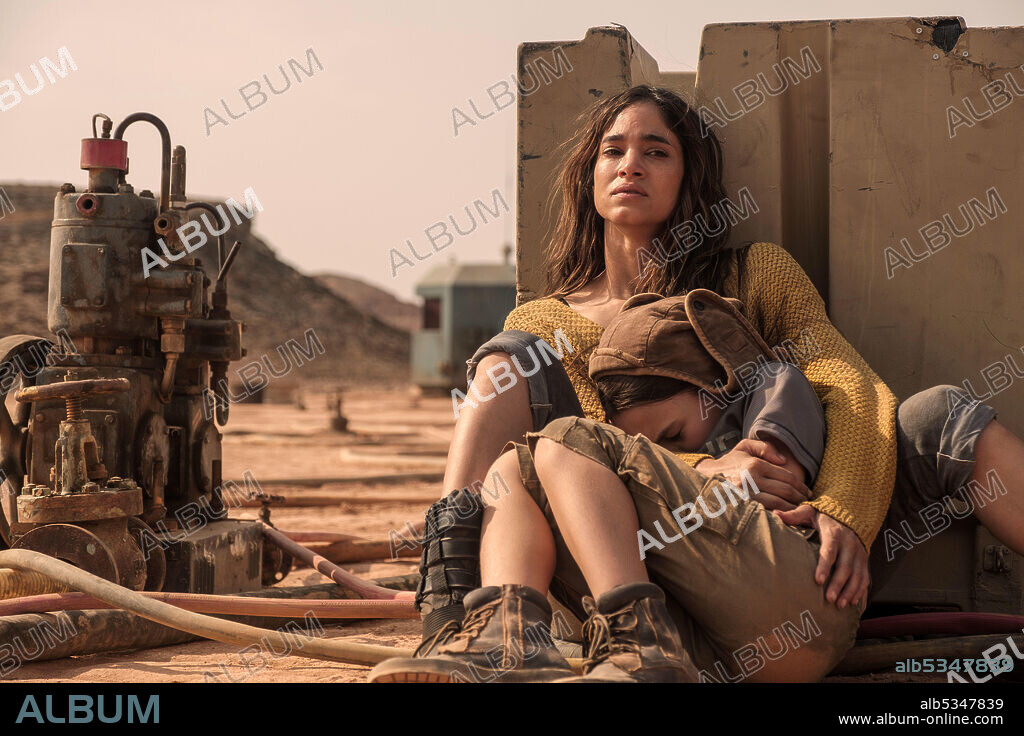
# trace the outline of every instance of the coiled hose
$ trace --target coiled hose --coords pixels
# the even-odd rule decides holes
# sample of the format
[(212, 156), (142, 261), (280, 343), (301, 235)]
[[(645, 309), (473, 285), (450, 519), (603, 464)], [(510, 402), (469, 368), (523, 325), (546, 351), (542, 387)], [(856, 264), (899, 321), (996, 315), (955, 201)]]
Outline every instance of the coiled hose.
[[(311, 637), (294, 633), (263, 629), (187, 611), (158, 600), (151, 599), (42, 553), (21, 549), (0, 550), (0, 567), (39, 573), (97, 598), (110, 604), (166, 626), (220, 642), (240, 646), (245, 646), (270, 640), (282, 647), (288, 646), (296, 656), (361, 665), (373, 665), (392, 657), (406, 657), (412, 655), (412, 650)], [(364, 586), (377, 587), (359, 581)]]
[(68, 586), (53, 580), (37, 572), (27, 572), (8, 569), (0, 569), (0, 600), (51, 593), (59, 593), (69, 590)]

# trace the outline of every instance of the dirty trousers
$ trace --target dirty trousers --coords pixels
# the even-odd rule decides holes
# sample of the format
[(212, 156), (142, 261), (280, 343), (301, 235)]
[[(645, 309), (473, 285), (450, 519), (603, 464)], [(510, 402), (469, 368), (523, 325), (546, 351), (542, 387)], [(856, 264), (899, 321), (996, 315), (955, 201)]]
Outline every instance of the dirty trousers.
[(791, 654), (802, 663), (801, 674), (810, 680), (819, 679), (833, 668), (853, 644), (863, 604), (840, 609), (825, 600), (825, 587), (815, 584), (813, 577), (821, 545), (815, 532), (786, 525), (756, 501), (751, 490), (727, 486), (722, 476), (707, 477), (642, 435), (630, 436), (613, 426), (580, 417), (562, 417), (527, 435), (527, 445), (515, 444), (523, 485), (546, 517), (556, 544), (556, 566), (550, 590), (554, 597), (582, 620), (586, 617), (580, 601), (589, 589), (559, 530), (534, 466), (534, 448), (543, 436), (614, 471), (633, 499), (641, 531), (633, 554), (642, 554), (651, 580), (663, 588), (683, 644), (706, 681), (733, 681), (764, 678), (757, 674), (771, 662)]

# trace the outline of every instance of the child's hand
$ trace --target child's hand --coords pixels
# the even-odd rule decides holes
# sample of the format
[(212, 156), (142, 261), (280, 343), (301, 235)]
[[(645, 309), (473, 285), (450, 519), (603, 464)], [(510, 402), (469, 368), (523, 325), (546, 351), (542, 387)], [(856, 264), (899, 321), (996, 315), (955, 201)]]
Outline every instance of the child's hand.
[(743, 439), (729, 452), (719, 458), (705, 459), (696, 465), (696, 469), (707, 476), (720, 475), (739, 487), (744, 481), (743, 473), (750, 474), (759, 492), (751, 497), (768, 509), (791, 510), (801, 503), (810, 499), (811, 493), (803, 481), (804, 473), (797, 463), (796, 472), (788, 465), (789, 459), (767, 442), (753, 439)]
[(785, 460), (782, 466), (793, 474), (801, 479), (805, 484), (808, 479), (806, 471), (803, 467), (796, 459), (794, 455), (786, 444), (774, 438), (769, 437), (764, 440), (778, 455), (782, 456)]

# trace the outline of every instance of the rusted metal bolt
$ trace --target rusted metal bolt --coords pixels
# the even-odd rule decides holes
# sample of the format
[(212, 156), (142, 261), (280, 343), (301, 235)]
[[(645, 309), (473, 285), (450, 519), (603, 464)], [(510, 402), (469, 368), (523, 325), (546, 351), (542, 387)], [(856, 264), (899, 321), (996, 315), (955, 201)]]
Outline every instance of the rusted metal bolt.
[(65, 398), (66, 412), (67, 414), (66, 421), (80, 421), (85, 419), (82, 407), (82, 401), (81, 397)]
[(105, 416), (104, 420), (106, 424), (114, 424), (116, 418), (112, 415), (108, 415), (106, 416)]
[(60, 193), (62, 194), (75, 193), (75, 186), (71, 183), (63, 183), (60, 188)]
[(153, 191), (146, 189), (141, 190), (138, 196), (146, 198), (154, 198)]
[(82, 485), (82, 493), (94, 493), (99, 492), (100, 488), (98, 484), (94, 482), (88, 482)]

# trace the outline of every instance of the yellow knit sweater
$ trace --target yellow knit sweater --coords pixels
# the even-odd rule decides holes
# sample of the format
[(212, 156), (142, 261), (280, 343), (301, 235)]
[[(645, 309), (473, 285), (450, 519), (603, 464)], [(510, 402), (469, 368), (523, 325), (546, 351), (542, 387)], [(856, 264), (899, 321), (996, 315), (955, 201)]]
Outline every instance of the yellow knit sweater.
[[(825, 452), (810, 505), (852, 529), (869, 549), (886, 515), (896, 475), (896, 412), (898, 404), (895, 396), (830, 322), (822, 299), (804, 271), (786, 250), (769, 242), (750, 245), (742, 277), (737, 281), (738, 266), (735, 257), (722, 292), (743, 302), (745, 315), (770, 346), (784, 346), (810, 382), (825, 410), (827, 429)], [(548, 298), (525, 303), (509, 314), (504, 328), (530, 332), (554, 344), (554, 331), (562, 328), (574, 351), (564, 353), (563, 364), (587, 417), (603, 421), (605, 417), (587, 365), (604, 329), (556, 299)], [(692, 466), (710, 455), (683, 452), (679, 455)]]

